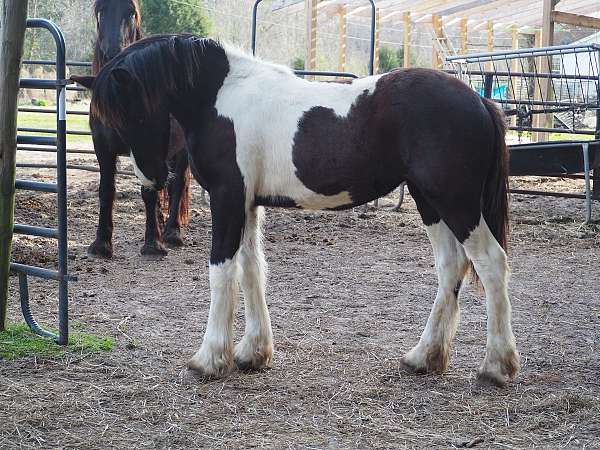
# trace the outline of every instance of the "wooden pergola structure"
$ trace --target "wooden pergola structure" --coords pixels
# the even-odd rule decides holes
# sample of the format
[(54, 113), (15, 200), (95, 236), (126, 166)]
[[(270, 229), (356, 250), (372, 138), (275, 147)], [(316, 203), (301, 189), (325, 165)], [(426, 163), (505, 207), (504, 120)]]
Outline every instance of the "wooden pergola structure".
[[(586, 27), (600, 30), (600, 0), (377, 0), (376, 5), (376, 41), (379, 41), (379, 30), (384, 26), (402, 23), (404, 36), (403, 43), (405, 68), (410, 65), (410, 38), (411, 28), (415, 23), (430, 24), (432, 33), (434, 66), (440, 67), (446, 54), (466, 53), (469, 33), (476, 30), (486, 30), (488, 51), (494, 51), (494, 32), (501, 29), (511, 32), (513, 48), (518, 48), (518, 41), (520, 33), (535, 34), (536, 47), (553, 45), (555, 23)], [(282, 0), (280, 7), (299, 10), (303, 8), (307, 9), (307, 30), (308, 34), (307, 69), (314, 70), (316, 66), (317, 18), (321, 15), (339, 17), (339, 37), (340, 41), (339, 72), (345, 71), (346, 51), (346, 30), (348, 18), (369, 18), (371, 14), (371, 4), (366, 0)], [(454, 48), (445, 32), (445, 27), (458, 26), (460, 39), (458, 48)], [(376, 42), (376, 68), (378, 61), (379, 42)]]

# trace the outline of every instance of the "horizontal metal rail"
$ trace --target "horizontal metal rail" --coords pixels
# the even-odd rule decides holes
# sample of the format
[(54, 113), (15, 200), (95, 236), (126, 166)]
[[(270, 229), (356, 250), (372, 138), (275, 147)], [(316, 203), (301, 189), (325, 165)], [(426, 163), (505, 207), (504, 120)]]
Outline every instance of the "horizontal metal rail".
[(58, 230), (54, 228), (41, 227), (22, 224), (14, 224), (13, 230), (15, 234), (20, 234), (34, 236), (49, 238), (54, 239), (58, 239), (59, 235)]
[(33, 145), (52, 146), (56, 147), (57, 143), (57, 138), (55, 137), (38, 136), (22, 135), (17, 135), (17, 144), (29, 145)]
[(25, 264), (15, 263), (10, 263), (10, 270), (17, 273), (22, 273), (27, 275), (49, 280), (62, 281), (77, 281), (77, 277), (73, 275), (69, 274), (62, 276), (58, 271), (54, 270), (31, 266)]
[(586, 109), (593, 110), (598, 108), (598, 105), (595, 103), (589, 103), (569, 102), (557, 101), (525, 100), (501, 99), (492, 99), (497, 103), (501, 104), (514, 105), (537, 106), (548, 106), (553, 107), (570, 108), (566, 111), (581, 109)]
[(555, 79), (577, 81), (598, 81), (597, 77), (589, 75), (575, 75), (550, 73), (544, 72), (540, 73), (530, 72), (493, 71), (470, 70), (466, 69), (461, 71), (454, 69), (444, 69), (444, 72), (454, 75), (464, 74), (469, 75), (479, 76), (483, 77), (487, 75), (492, 75), (495, 77), (518, 78), (532, 78)]
[[(29, 65), (42, 65), (55, 66), (57, 61), (51, 60), (24, 60), (22, 64)], [(73, 61), (66, 61), (66, 66), (77, 67), (92, 67), (92, 62)]]
[(531, 132), (545, 132), (559, 134), (585, 135), (591, 136), (595, 136), (595, 131), (591, 130), (583, 130), (563, 129), (555, 128), (533, 127), (527, 127), (509, 126), (508, 129), (512, 131)]
[(463, 63), (472, 63), (519, 58), (526, 56), (534, 57), (541, 56), (549, 56), (565, 54), (583, 53), (600, 52), (600, 45), (596, 44), (588, 45), (568, 45), (547, 47), (512, 50), (467, 54), (465, 55), (450, 56), (446, 58), (447, 61)]
[(535, 195), (555, 197), (573, 198), (582, 199), (586, 199), (587, 197), (586, 195), (582, 194), (569, 193), (548, 191), (531, 190), (515, 189), (510, 189), (510, 193), (528, 195)]
[(40, 79), (20, 78), (20, 88), (25, 89), (40, 90), (55, 89), (58, 87), (65, 86), (73, 83), (69, 80), (56, 80)]
[[(17, 150), (21, 151), (34, 152), (55, 153), (57, 152), (57, 148), (47, 147), (23, 146), (17, 146)], [(82, 149), (69, 149), (65, 152), (68, 154), (82, 154), (95, 155), (94, 150)]]
[[(17, 163), (17, 168), (24, 168), (47, 169), (55, 169), (57, 168), (56, 164), (32, 163)], [(75, 170), (88, 171), (93, 172), (100, 173), (100, 169), (94, 166), (84, 165), (67, 164), (65, 169), (71, 170)], [(131, 171), (123, 171), (119, 170), (114, 173), (121, 175), (131, 176), (135, 176), (135, 173)]]
[[(56, 134), (57, 130), (52, 129), (38, 128), (24, 128), (20, 127), (16, 130), (20, 132), (37, 133), (52, 134)], [(66, 130), (66, 134), (70, 135), (87, 136), (91, 136), (91, 131), (71, 130)]]
[(58, 188), (56, 183), (48, 183), (38, 182), (26, 180), (16, 180), (15, 184), (15, 188), (18, 189), (51, 193), (58, 193)]
[[(23, 107), (19, 107), (18, 110), (19, 112), (36, 113), (52, 114), (56, 114), (56, 109), (46, 108), (47, 109), (39, 108)], [(90, 114), (88, 111), (80, 110), (67, 110), (66, 113), (68, 115), (82, 115), (86, 116)]]
[(294, 73), (299, 76), (313, 76), (336, 77), (352, 78), (356, 79), (360, 77), (352, 73), (346, 72), (324, 71), (313, 71), (299, 70), (295, 70)]

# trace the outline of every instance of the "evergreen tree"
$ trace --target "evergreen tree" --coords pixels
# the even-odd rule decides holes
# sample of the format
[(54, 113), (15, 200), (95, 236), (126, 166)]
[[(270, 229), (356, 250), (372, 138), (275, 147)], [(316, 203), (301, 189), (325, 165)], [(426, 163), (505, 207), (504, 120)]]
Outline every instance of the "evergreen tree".
[(187, 32), (203, 36), (207, 35), (210, 30), (210, 22), (205, 12), (202, 8), (202, 4), (201, 0), (140, 0), (142, 19), (142, 24), (145, 34), (149, 35), (163, 33), (176, 33)]

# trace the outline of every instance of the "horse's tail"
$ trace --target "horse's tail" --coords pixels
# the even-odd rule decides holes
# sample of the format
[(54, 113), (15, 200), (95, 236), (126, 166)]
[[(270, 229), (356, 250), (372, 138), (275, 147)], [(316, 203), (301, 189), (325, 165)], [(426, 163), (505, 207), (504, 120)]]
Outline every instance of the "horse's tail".
[[(185, 226), (189, 224), (189, 215), (191, 199), (191, 185), (192, 177), (190, 168), (188, 166), (183, 175), (184, 179), (184, 183), (178, 207), (178, 221), (180, 225)], [(159, 192), (159, 206), (165, 217), (168, 217), (169, 213), (169, 195), (168, 188), (166, 187)]]
[(481, 98), (490, 116), (494, 125), (494, 160), (487, 176), (483, 191), (482, 200), (482, 214), (490, 230), (498, 242), (506, 252), (507, 249), (509, 228), (508, 195), (509, 155), (505, 139), (506, 129), (506, 124), (504, 115), (494, 102), (485, 98)]
[(192, 177), (190, 168), (189, 167), (185, 170), (184, 177), (184, 185), (180, 201), (179, 208), (179, 223), (183, 226), (188, 225), (189, 221), (189, 214), (191, 199), (191, 185)]

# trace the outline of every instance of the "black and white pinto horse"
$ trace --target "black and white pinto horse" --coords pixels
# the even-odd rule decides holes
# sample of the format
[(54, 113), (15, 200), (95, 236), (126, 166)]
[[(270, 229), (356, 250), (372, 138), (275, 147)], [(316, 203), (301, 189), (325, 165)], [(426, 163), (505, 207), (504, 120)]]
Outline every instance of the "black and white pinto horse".
[[(183, 132), (175, 120), (167, 118), (167, 123), (170, 127), (169, 153), (168, 158), (173, 174), (166, 193), (169, 201), (169, 210), (163, 233), (161, 229), (164, 221), (159, 193), (142, 185), (141, 193), (146, 212), (145, 240), (140, 252), (145, 255), (160, 256), (167, 254), (164, 244), (174, 247), (182, 246), (181, 227), (188, 221), (189, 192), (190, 178), (188, 169), (189, 165)], [(113, 233), (113, 208), (115, 192), (116, 157), (130, 154), (130, 149), (114, 129), (105, 126), (93, 114), (89, 117), (95, 151), (100, 170), (99, 203), (99, 218), (95, 241), (88, 247), (88, 253), (94, 256), (108, 258), (112, 257), (113, 251), (112, 237)], [(141, 18), (138, 0), (95, 0), (93, 7), (97, 28), (97, 36), (92, 67), (92, 73), (97, 74), (104, 65), (125, 47), (141, 38)], [(72, 77), (76, 82), (78, 77)]]
[[(185, 35), (168, 35), (149, 38), (129, 47), (86, 84), (94, 89), (92, 109), (106, 125), (116, 128), (131, 148), (143, 183), (161, 189), (168, 175), (164, 152), (168, 135), (164, 126), (167, 115), (173, 114), (185, 131), (190, 157), (210, 195), (213, 234), (209, 269), (211, 301), (204, 341), (187, 366), (201, 376), (218, 377), (236, 365), (242, 369), (262, 369), (272, 366), (273, 336), (265, 296), (265, 263), (261, 242), (262, 206), (342, 210), (376, 199), (406, 181), (423, 220), (434, 251), (439, 287), (431, 313), (418, 344), (403, 357), (404, 366), (419, 372), (441, 372), (447, 369), (451, 346), (459, 318), (458, 294), (471, 263), (487, 295), (487, 348), (478, 376), (499, 385), (517, 374), (519, 358), (511, 326), (511, 307), (507, 293), (508, 268), (505, 251), (507, 228), (507, 154), (503, 116), (493, 103), (479, 96), (460, 81), (439, 71), (420, 69), (400, 70), (343, 84), (311, 82), (296, 77), (288, 68), (258, 60), (211, 40)], [(234, 348), (233, 323), (240, 282), (244, 294), (246, 326), (242, 340)]]

